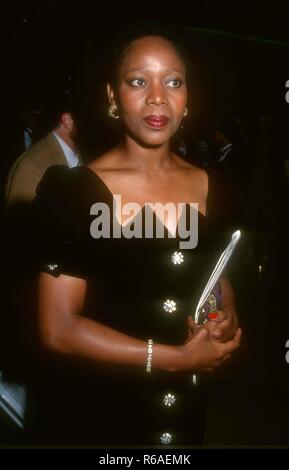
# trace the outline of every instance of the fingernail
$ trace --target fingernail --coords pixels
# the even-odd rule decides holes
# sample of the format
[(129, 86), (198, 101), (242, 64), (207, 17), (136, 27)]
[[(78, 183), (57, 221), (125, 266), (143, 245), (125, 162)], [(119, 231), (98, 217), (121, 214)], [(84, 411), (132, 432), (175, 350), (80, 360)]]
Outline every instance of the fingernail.
[(218, 313), (214, 312), (209, 312), (211, 313), (208, 313), (207, 317), (208, 319), (213, 320), (218, 318)]

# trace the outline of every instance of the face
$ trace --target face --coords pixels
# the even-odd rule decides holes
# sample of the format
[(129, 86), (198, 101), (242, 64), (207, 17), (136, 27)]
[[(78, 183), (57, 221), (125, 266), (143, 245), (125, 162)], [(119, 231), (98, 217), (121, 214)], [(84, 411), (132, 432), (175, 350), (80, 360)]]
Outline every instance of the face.
[(169, 141), (173, 134), (177, 131), (184, 117), (184, 111), (187, 101), (187, 91), (185, 67), (178, 53), (170, 42), (162, 38), (149, 36), (137, 40), (131, 44), (120, 67), (119, 74), (119, 84), (117, 92), (108, 87), (110, 102), (118, 104), (122, 120), (129, 135), (135, 140), (147, 146), (159, 146)]
[(74, 120), (72, 114), (66, 112), (61, 115), (61, 119), (60, 124), (61, 125), (63, 130), (65, 130), (66, 135), (69, 140), (69, 143), (70, 147), (76, 150), (76, 145), (78, 141), (78, 137), (77, 128)]

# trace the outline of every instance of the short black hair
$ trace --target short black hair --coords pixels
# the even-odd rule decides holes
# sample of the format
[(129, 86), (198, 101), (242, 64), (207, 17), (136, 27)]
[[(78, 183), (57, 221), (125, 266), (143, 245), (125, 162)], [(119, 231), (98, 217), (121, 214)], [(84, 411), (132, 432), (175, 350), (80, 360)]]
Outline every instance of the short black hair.
[(170, 42), (177, 52), (182, 60), (185, 66), (187, 76), (191, 78), (192, 74), (191, 61), (192, 51), (187, 47), (187, 43), (185, 39), (184, 34), (177, 26), (171, 24), (153, 20), (140, 20), (129, 23), (118, 30), (112, 40), (107, 45), (107, 51), (109, 51), (109, 55), (106, 60), (106, 67), (107, 71), (106, 76), (106, 81), (116, 88), (117, 84), (118, 70), (123, 60), (130, 45), (135, 41), (144, 37), (151, 36), (160, 37)]

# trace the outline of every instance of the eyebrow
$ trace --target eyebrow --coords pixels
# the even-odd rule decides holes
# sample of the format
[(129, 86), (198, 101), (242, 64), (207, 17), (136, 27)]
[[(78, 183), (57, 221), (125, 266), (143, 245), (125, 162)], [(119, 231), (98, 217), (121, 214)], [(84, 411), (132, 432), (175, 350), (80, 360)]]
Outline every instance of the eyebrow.
[[(145, 72), (150, 70), (151, 69), (143, 68), (132, 68), (128, 70), (127, 69), (126, 73), (139, 72)], [(182, 74), (184, 73), (179, 69), (173, 68), (175, 69), (166, 69), (166, 72), (169, 73), (174, 72)]]

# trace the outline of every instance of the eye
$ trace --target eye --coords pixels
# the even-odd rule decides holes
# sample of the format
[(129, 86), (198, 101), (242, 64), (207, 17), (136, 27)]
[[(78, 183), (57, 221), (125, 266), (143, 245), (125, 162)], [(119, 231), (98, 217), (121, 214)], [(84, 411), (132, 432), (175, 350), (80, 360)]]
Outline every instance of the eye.
[(129, 82), (131, 86), (136, 87), (143, 87), (145, 85), (145, 81), (142, 79), (138, 79), (140, 78), (132, 80)]
[(182, 85), (182, 81), (179, 79), (172, 79), (167, 82), (167, 86), (174, 88), (178, 88)]

